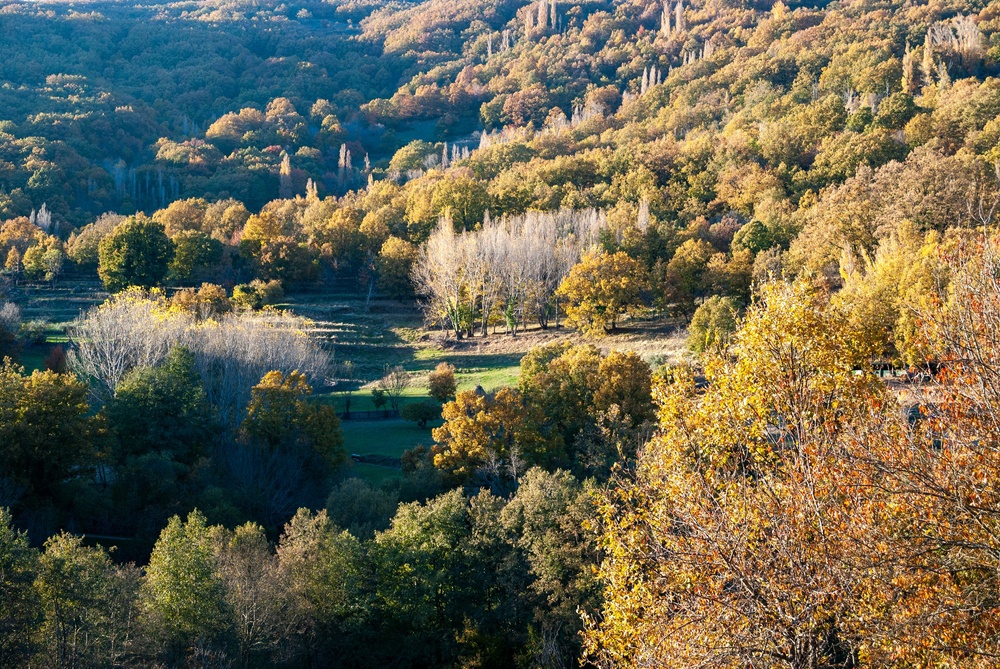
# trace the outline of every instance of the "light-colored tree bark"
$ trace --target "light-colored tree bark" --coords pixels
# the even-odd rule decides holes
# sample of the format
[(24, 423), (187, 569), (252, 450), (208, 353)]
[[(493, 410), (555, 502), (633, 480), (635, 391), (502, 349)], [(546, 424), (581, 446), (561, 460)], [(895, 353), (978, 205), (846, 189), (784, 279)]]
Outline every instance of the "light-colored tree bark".
[(591, 209), (577, 211), (565, 209), (555, 212), (529, 212), (523, 215), (494, 221), (487, 218), (479, 230), (456, 234), (450, 223), (444, 218), (430, 238), (415, 266), (413, 276), (418, 292), (425, 300), (425, 312), (429, 320), (446, 326), (458, 336), (471, 333), (475, 319), (479, 319), (480, 331), (485, 337), (492, 317), (502, 313), (507, 321), (507, 333), (514, 334), (531, 319), (544, 327), (548, 325), (556, 288), (585, 250), (594, 246), (606, 222), (603, 212)]
[(185, 346), (194, 354), (196, 367), (203, 381), (207, 397), (216, 408), (223, 424), (233, 428), (241, 421), (253, 387), (267, 372), (275, 370), (287, 373), (297, 370), (305, 374), (313, 385), (325, 383), (330, 367), (330, 355), (307, 333), (308, 321), (280, 312), (243, 312), (227, 314), (218, 320), (197, 321), (187, 314), (168, 310), (163, 298), (128, 291), (89, 311), (79, 319), (70, 336), (75, 348), (70, 355), (71, 367), (91, 380), (100, 401), (110, 398), (126, 375), (133, 369), (156, 366), (173, 346)]

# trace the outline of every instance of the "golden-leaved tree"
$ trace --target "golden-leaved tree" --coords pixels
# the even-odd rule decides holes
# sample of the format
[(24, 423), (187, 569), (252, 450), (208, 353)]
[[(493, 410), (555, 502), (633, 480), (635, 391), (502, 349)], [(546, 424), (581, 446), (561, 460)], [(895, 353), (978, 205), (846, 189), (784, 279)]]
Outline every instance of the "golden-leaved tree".
[(566, 300), (567, 321), (593, 336), (601, 336), (615, 329), (621, 317), (642, 307), (642, 292), (648, 283), (643, 263), (620, 251), (612, 254), (603, 252), (586, 253), (570, 271), (557, 290), (557, 295)]
[(924, 391), (915, 410), (901, 411), (900, 396), (864, 369), (872, 348), (841, 308), (803, 283), (767, 285), (735, 335), (729, 356), (706, 357), (707, 388), (699, 389), (682, 369), (657, 389), (662, 431), (640, 456), (635, 474), (605, 496), (602, 504), (605, 602), (601, 616), (589, 621), (586, 642), (591, 658), (608, 666), (832, 668), (836, 667), (993, 666), (1000, 647), (1000, 605), (996, 598), (1000, 527), (1000, 381), (991, 362), (1000, 354), (1000, 259), (994, 239), (964, 240), (942, 258), (952, 278), (936, 295), (910, 307), (943, 370)]
[(434, 465), (443, 470), (456, 480), (466, 480), (490, 458), (499, 458), (505, 460), (521, 458), (535, 450), (540, 440), (531, 429), (530, 412), (517, 389), (503, 388), (492, 394), (470, 391), (459, 391), (455, 400), (444, 405), (442, 413), (445, 423), (431, 432), (436, 443), (431, 452)]
[(635, 479), (609, 494), (603, 505), (606, 601), (601, 621), (589, 629), (588, 644), (595, 656), (614, 666), (735, 667), (763, 663), (768, 666), (849, 666), (856, 656), (856, 631), (849, 616), (856, 598), (852, 575), (840, 557), (851, 537), (842, 531), (843, 500), (821, 486), (820, 470), (835, 458), (832, 451), (845, 406), (880, 402), (879, 388), (868, 375), (855, 375), (849, 338), (842, 321), (805, 284), (768, 286), (734, 339), (735, 359), (716, 357), (706, 361), (707, 390), (699, 392), (691, 376), (678, 369), (671, 383), (658, 387), (662, 433), (642, 452)]

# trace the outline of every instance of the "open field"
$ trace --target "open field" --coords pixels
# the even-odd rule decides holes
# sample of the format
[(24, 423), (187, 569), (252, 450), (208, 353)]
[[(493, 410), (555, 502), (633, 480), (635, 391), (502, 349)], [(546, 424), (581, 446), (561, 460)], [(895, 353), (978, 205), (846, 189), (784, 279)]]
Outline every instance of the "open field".
[(349, 468), (344, 472), (346, 478), (358, 478), (363, 480), (374, 487), (386, 481), (402, 478), (403, 474), (399, 469), (371, 464), (361, 463), (350, 463)]
[(439, 426), (441, 421), (432, 422), (425, 428), (419, 428), (414, 423), (400, 419), (385, 419), (387, 420), (368, 421), (348, 420), (342, 421), (342, 429), (348, 450), (351, 454), (366, 455), (382, 455), (399, 459), (403, 452), (419, 445), (430, 446), (433, 442), (431, 435), (431, 428)]
[[(373, 384), (381, 376), (386, 365), (401, 365), (411, 376), (411, 386), (403, 392), (402, 402), (427, 400), (427, 375), (440, 361), (455, 365), (459, 390), (471, 390), (480, 385), (487, 390), (517, 383), (521, 356), (535, 346), (564, 341), (579, 343), (590, 341), (604, 350), (634, 350), (654, 367), (683, 358), (684, 333), (674, 321), (654, 320), (632, 322), (618, 332), (598, 341), (588, 340), (575, 330), (564, 328), (531, 328), (512, 337), (501, 333), (457, 340), (438, 330), (426, 330), (417, 304), (375, 299), (367, 305), (355, 295), (321, 295), (307, 294), (291, 295), (282, 307), (314, 321), (314, 333), (326, 340), (338, 363), (350, 361), (354, 380), (350, 403), (351, 411), (373, 411), (370, 391)], [(360, 455), (379, 455), (397, 458), (407, 449), (432, 443), (430, 431), (399, 419), (369, 421), (342, 420), (346, 447), (349, 453)], [(386, 476), (398, 475), (399, 471), (372, 464), (356, 464), (351, 473), (374, 484)], [(346, 405), (345, 395), (339, 392), (320, 396), (319, 401), (329, 402), (342, 413)]]

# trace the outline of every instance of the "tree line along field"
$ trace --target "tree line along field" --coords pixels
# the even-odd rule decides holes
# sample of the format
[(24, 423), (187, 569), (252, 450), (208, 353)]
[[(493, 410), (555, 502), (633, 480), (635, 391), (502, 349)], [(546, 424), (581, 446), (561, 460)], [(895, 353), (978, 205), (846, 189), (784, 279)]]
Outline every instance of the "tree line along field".
[[(374, 483), (399, 474), (398, 459), (407, 449), (432, 445), (431, 428), (439, 426), (441, 420), (432, 420), (423, 428), (373, 404), (370, 389), (388, 367), (401, 365), (412, 379), (402, 393), (402, 402), (423, 402), (427, 397), (427, 374), (443, 361), (455, 365), (457, 390), (493, 389), (516, 384), (521, 357), (534, 346), (560, 341), (582, 341), (580, 334), (563, 328), (544, 331), (533, 329), (511, 338), (500, 334), (458, 343), (439, 330), (426, 328), (420, 308), (412, 301), (377, 299), (368, 302), (362, 294), (299, 294), (287, 296), (287, 300), (274, 306), (311, 320), (310, 334), (325, 342), (335, 361), (350, 362), (352, 378), (316, 388), (315, 401), (333, 406), (342, 419), (345, 447), (351, 455), (388, 457), (382, 464), (355, 462), (341, 476), (357, 476)], [(27, 372), (45, 368), (45, 360), (54, 345), (68, 345), (68, 330), (81, 312), (100, 303), (107, 295), (98, 281), (69, 277), (54, 286), (24, 284), (8, 291), (8, 297), (21, 307), (24, 321), (37, 323), (38, 341), (22, 350), (19, 357)], [(676, 321), (661, 318), (635, 324), (600, 343), (607, 350), (635, 350), (657, 365), (683, 357), (683, 337)], [(353, 418), (345, 417), (349, 396)]]

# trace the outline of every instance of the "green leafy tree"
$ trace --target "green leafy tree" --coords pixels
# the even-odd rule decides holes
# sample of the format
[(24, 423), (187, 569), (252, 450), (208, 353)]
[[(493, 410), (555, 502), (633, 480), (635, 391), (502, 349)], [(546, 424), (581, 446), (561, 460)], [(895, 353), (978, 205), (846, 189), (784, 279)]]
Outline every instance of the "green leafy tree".
[(274, 279), (269, 281), (255, 280), (247, 284), (241, 284), (234, 286), (231, 300), (234, 307), (251, 310), (258, 310), (277, 303), (284, 297), (284, 291), (281, 281)]
[(381, 388), (375, 387), (371, 388), (372, 403), (376, 410), (384, 410), (387, 405), (388, 405), (389, 399), (386, 391)]
[(163, 226), (140, 214), (125, 220), (100, 242), (98, 273), (108, 291), (117, 292), (132, 286), (149, 288), (160, 284), (167, 274), (174, 254), (174, 246), (166, 235)]
[(435, 152), (433, 145), (423, 140), (414, 140), (398, 150), (390, 161), (390, 169), (405, 173), (408, 171), (421, 169), (423, 166), (424, 159)]
[(148, 631), (158, 650), (165, 659), (182, 658), (194, 647), (217, 647), (224, 643), (230, 627), (231, 613), (225, 599), (225, 587), (214, 571), (214, 547), (218, 530), (206, 525), (206, 519), (199, 511), (192, 511), (184, 522), (177, 516), (172, 517), (160, 535), (151, 554), (141, 592), (141, 614), (144, 627)]
[(580, 653), (579, 632), (583, 629), (581, 612), (593, 615), (601, 605), (601, 586), (594, 570), (600, 562), (596, 530), (597, 508), (593, 501), (594, 491), (589, 484), (582, 484), (566, 471), (560, 470), (550, 473), (538, 467), (529, 470), (520, 481), (517, 492), (502, 511), (501, 520), (511, 542), (524, 556), (530, 576), (530, 584), (521, 597), (533, 613), (529, 622), (532, 632), (528, 648), (540, 665), (547, 654), (554, 654), (567, 666), (576, 661)]
[(169, 453), (172, 458), (189, 466), (206, 453), (217, 430), (213, 410), (204, 393), (192, 353), (183, 347), (174, 347), (158, 367), (137, 369), (125, 377), (106, 410), (110, 428), (118, 442), (117, 457), (123, 463), (127, 458), (151, 452)]
[(0, 603), (0, 665), (10, 667), (25, 666), (32, 650), (32, 640), (41, 612), (38, 594), (33, 585), (38, 567), (38, 553), (30, 545), (26, 534), (15, 529), (9, 509), (0, 507)]
[(378, 650), (381, 658), (413, 665), (451, 665), (467, 654), (491, 666), (510, 666), (513, 662), (513, 652), (509, 641), (517, 632), (518, 610), (514, 605), (518, 582), (510, 579), (502, 566), (511, 555), (499, 519), (502, 501), (486, 492), (467, 500), (461, 490), (455, 490), (423, 503), (401, 505), (389, 530), (376, 536), (371, 555), (377, 566), (378, 581), (376, 585), (374, 609), (380, 623), (379, 636), (385, 645)]
[(326, 512), (337, 526), (345, 528), (359, 539), (370, 539), (376, 531), (382, 531), (388, 528), (391, 518), (395, 513), (399, 503), (398, 491), (389, 486), (374, 486), (359, 478), (352, 477), (345, 480), (335, 487), (327, 499)]
[(482, 224), (485, 211), (490, 207), (490, 199), (486, 188), (483, 183), (475, 179), (467, 177), (443, 179), (436, 184), (431, 200), (431, 206), (434, 212), (447, 215), (452, 221), (457, 231), (470, 230), (475, 228)]
[(774, 244), (771, 233), (763, 223), (755, 219), (743, 226), (735, 235), (733, 239), (732, 245), (735, 250), (747, 250), (755, 255), (770, 248)]
[(184, 283), (193, 279), (198, 271), (206, 269), (218, 264), (222, 260), (223, 246), (221, 242), (202, 232), (194, 231), (184, 231), (174, 236), (172, 240), (174, 247), (174, 254), (169, 266), (171, 274)]
[[(360, 541), (346, 531), (336, 528), (325, 511), (315, 513), (303, 508), (286, 524), (277, 549), (277, 555), (280, 573), (287, 580), (291, 602), (291, 616), (300, 623), (296, 633), (315, 648), (323, 648), (330, 652), (343, 652), (349, 640), (346, 635), (357, 630), (357, 626), (362, 623), (365, 569), (364, 564), (365, 554)], [(358, 648), (350, 648), (354, 653)]]
[(696, 311), (689, 326), (687, 345), (690, 350), (696, 353), (702, 353), (710, 349), (726, 347), (737, 326), (737, 306), (731, 298), (714, 296), (704, 302)]
[(912, 97), (904, 91), (898, 91), (889, 96), (878, 105), (878, 111), (874, 119), (875, 123), (883, 127), (891, 129), (901, 129), (917, 113), (918, 109)]
[(401, 417), (405, 420), (416, 422), (418, 427), (423, 428), (427, 426), (428, 421), (433, 420), (441, 416), (441, 409), (436, 403), (427, 401), (421, 402), (411, 402), (404, 404), (401, 413)]
[(47, 539), (39, 564), (39, 570), (35, 584), (41, 603), (44, 619), (40, 635), (49, 666), (68, 668), (96, 665), (109, 660), (112, 649), (108, 643), (115, 637), (109, 627), (117, 621), (111, 620), (115, 603), (113, 581), (117, 571), (103, 548), (84, 546), (80, 537), (63, 533)]
[(102, 433), (101, 420), (91, 415), (87, 386), (71, 374), (60, 374), (49, 371), (34, 371), (31, 376), (23, 376), (23, 370), (7, 360), (0, 368), (0, 459), (4, 464), (4, 476), (24, 488), (29, 495), (46, 497), (70, 478), (84, 476), (96, 458), (96, 445)]

